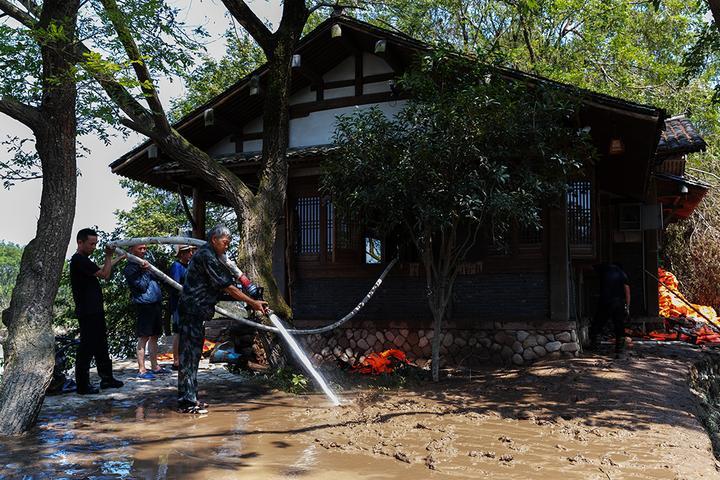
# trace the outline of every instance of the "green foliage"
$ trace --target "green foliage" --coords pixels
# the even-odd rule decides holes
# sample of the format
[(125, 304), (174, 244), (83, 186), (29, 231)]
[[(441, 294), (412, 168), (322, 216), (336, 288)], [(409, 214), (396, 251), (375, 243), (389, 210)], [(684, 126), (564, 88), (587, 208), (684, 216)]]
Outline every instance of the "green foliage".
[(523, 83), (504, 80), (484, 67), (471, 64), (454, 56), (440, 53), (421, 70), (414, 71), (403, 78), (401, 86), (411, 92), (413, 100), (393, 119), (389, 119), (378, 109), (363, 110), (339, 118), (334, 140), (340, 149), (324, 166), (324, 189), (331, 194), (342, 211), (357, 215), (383, 234), (401, 227), (420, 246), (431, 236), (464, 222), (483, 223), (490, 219), (499, 229), (514, 221), (537, 225), (540, 202), (558, 197), (569, 174), (578, 170), (582, 163), (593, 156), (588, 140), (579, 135), (574, 120), (576, 100), (548, 86), (529, 88)]
[(16, 278), (19, 272), (19, 268), (23, 250), (21, 246), (11, 243), (0, 241), (0, 312), (6, 309), (9, 305), (12, 292), (15, 285)]
[(198, 67), (181, 74), (187, 91), (184, 97), (172, 101), (171, 117), (176, 120), (218, 95), (251, 72), (265, 62), (264, 53), (248, 35), (238, 35), (236, 31), (231, 29), (224, 34), (227, 44), (225, 56), (219, 61), (209, 56), (203, 56)]
[(273, 388), (295, 394), (300, 394), (308, 392), (310, 388), (310, 383), (307, 377), (302, 374), (297, 373), (288, 368), (279, 368), (264, 378)]

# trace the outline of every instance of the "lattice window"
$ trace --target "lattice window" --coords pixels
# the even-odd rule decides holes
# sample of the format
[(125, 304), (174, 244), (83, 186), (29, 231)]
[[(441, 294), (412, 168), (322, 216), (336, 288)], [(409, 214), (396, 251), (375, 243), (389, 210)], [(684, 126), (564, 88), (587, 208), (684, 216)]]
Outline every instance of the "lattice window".
[(316, 196), (310, 197), (298, 197), (296, 205), (296, 212), (298, 221), (296, 233), (297, 237), (296, 246), (296, 253), (299, 255), (315, 255), (320, 253), (320, 197)]
[(580, 180), (568, 182), (567, 199), (568, 225), (568, 234), (570, 245), (588, 247), (593, 245), (592, 198), (592, 193), (591, 182), (588, 180)]

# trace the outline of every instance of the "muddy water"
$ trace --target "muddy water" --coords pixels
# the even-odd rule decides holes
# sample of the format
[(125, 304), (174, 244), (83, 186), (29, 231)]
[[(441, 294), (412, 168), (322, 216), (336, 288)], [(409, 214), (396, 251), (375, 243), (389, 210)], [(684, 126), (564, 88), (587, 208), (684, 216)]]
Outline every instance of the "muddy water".
[(356, 389), (341, 393), (346, 403), (334, 409), (321, 394), (302, 396), (205, 383), (204, 398), (213, 402), (209, 416), (187, 417), (172, 411), (173, 391), (139, 392), (136, 399), (114, 400), (95, 399), (78, 406), (55, 401), (52, 408), (44, 408), (38, 429), (24, 438), (4, 441), (0, 453), (0, 478), (280, 479), (285, 478), (340, 479), (353, 478), (373, 479), (478, 478), (523, 479), (683, 479), (718, 478), (709, 438), (696, 416), (694, 400), (686, 382), (691, 358), (670, 358), (645, 354), (627, 362), (613, 362), (599, 356), (559, 363), (540, 364), (524, 370), (492, 370), (474, 373), (471, 378), (451, 379), (439, 385), (423, 384), (412, 390)]

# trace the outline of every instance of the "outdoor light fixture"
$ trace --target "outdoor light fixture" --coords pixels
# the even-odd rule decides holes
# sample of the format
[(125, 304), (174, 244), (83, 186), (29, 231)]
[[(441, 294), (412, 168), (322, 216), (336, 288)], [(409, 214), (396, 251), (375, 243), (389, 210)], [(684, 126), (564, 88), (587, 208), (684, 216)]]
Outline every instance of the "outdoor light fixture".
[(338, 24), (333, 24), (331, 28), (331, 38), (338, 38), (342, 36), (342, 29), (340, 25)]
[(374, 49), (374, 53), (377, 55), (383, 54), (386, 52), (387, 46), (387, 40), (385, 39), (379, 39), (375, 44)]
[(214, 110), (211, 108), (205, 110), (203, 115), (204, 119), (204, 126), (206, 127), (214, 125)]
[(292, 57), (291, 63), (291, 67), (294, 68), (300, 68), (301, 66), (301, 55), (299, 54), (294, 54)]
[(149, 146), (147, 151), (148, 153), (148, 158), (150, 159), (154, 159), (158, 157), (158, 150), (157, 146), (154, 144)]
[(610, 141), (608, 152), (610, 156), (620, 155), (625, 152), (625, 146), (623, 140), (618, 136), (613, 136)]
[(680, 193), (684, 195), (688, 194), (689, 191), (687, 186), (684, 184), (682, 184), (680, 188)]
[(260, 87), (260, 79), (258, 75), (254, 75), (250, 80), (249, 85), (249, 95), (256, 95), (259, 93)]

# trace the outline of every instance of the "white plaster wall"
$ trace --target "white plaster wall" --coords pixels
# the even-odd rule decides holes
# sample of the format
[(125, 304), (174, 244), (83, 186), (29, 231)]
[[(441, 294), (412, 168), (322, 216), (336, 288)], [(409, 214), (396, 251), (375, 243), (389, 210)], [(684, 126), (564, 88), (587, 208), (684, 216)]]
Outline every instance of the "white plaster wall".
[(230, 137), (229, 135), (220, 141), (209, 148), (206, 152), (211, 156), (215, 156), (235, 153), (235, 142), (230, 142)]
[[(363, 75), (366, 76), (393, 72), (393, 69), (389, 65), (384, 59), (373, 54), (368, 52), (363, 52)], [(391, 48), (390, 46), (387, 48)]]
[(343, 80), (354, 79), (355, 75), (355, 67), (354, 56), (352, 56), (347, 58), (341, 62), (335, 67), (327, 72), (323, 75), (323, 79), (325, 82)]
[(243, 152), (257, 152), (262, 150), (262, 140), (249, 140), (243, 142)]
[(290, 105), (293, 105), (301, 103), (311, 102), (316, 100), (316, 91), (311, 91), (310, 86), (307, 86), (290, 97), (289, 101)]
[(363, 94), (368, 94), (384, 92), (390, 92), (391, 90), (389, 86), (388, 81), (383, 81), (381, 82), (377, 82), (365, 84), (363, 87)]
[(331, 99), (344, 97), (355, 96), (355, 86), (347, 86), (349, 87), (344, 87), (329, 89), (324, 90), (324, 99)]
[(331, 143), (336, 121), (336, 116), (342, 114), (348, 114), (360, 109), (365, 109), (373, 106), (377, 106), (390, 118), (400, 111), (406, 102), (404, 99), (398, 101), (347, 107), (336, 109), (314, 112), (306, 117), (292, 119), (290, 123), (290, 147), (294, 148), (307, 146), (320, 145)]

